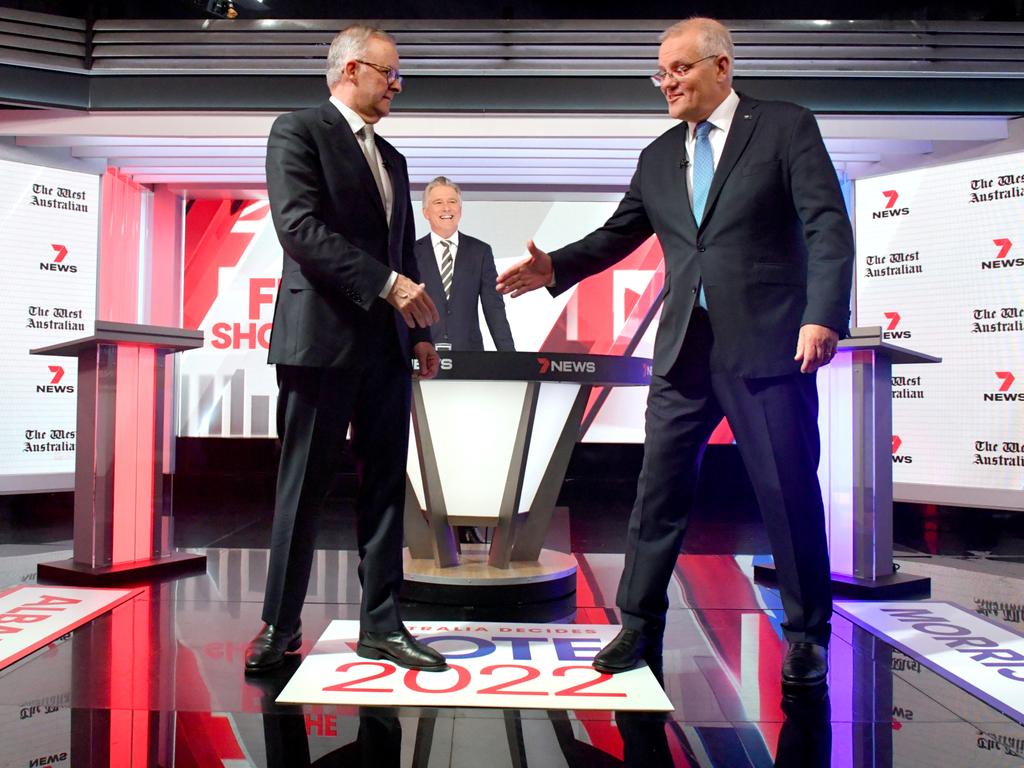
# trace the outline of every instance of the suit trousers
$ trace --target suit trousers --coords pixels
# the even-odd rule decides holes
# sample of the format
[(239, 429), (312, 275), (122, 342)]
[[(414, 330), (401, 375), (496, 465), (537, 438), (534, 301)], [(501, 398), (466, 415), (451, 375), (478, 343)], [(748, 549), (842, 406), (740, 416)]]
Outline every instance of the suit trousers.
[(787, 639), (828, 644), (832, 608), (830, 574), (822, 499), (817, 474), (820, 450), (815, 375), (798, 373), (770, 378), (748, 378), (709, 372), (708, 361), (714, 339), (706, 310), (695, 307), (678, 360), (665, 376), (653, 376), (647, 404), (644, 456), (636, 497), (628, 527), (625, 565), (616, 598), (624, 626), (658, 636), (663, 631), (668, 603), (667, 589), (680, 551), (694, 497), (700, 463), (707, 441), (723, 415), (728, 418), (761, 509), (775, 562), (786, 620), (782, 626)]
[(377, 353), (360, 371), (278, 365), (279, 394), (278, 421), (281, 450), (263, 621), (290, 629), (298, 623), (309, 580), (321, 508), (338, 470), (349, 424), (359, 477), (356, 505), (359, 560), (358, 574), (362, 588), (360, 625), (363, 630), (386, 632), (399, 628), (398, 595), (403, 579), (402, 555), (404, 502), (411, 386), (410, 373), (394, 341), (387, 354)]

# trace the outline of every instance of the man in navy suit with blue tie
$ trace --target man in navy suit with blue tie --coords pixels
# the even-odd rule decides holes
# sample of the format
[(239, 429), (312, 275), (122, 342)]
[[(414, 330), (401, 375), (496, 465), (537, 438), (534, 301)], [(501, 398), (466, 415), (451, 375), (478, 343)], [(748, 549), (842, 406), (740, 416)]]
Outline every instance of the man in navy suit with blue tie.
[(715, 19), (693, 18), (674, 25), (663, 34), (653, 81), (665, 97), (670, 115), (681, 122), (644, 148), (629, 188), (615, 213), (602, 227), (581, 240), (548, 254), (529, 242), (530, 256), (499, 277), (499, 291), (515, 296), (544, 286), (557, 293), (621, 260), (655, 232), (664, 251), (666, 277), (646, 417), (645, 455), (627, 536), (625, 565), (617, 596), (623, 631), (593, 659), (595, 668), (613, 674), (659, 657), (668, 604), (667, 589), (681, 546), (704, 446), (723, 414), (728, 418), (761, 508), (776, 565), (786, 620), (782, 626), (790, 645), (781, 672), (786, 686), (816, 686), (826, 681), (831, 609), (830, 572), (821, 495), (816, 473), (819, 457), (815, 370), (829, 362), (848, 328), (853, 256), (852, 230), (836, 175), (812, 113), (796, 104), (759, 101), (736, 93), (732, 87), (733, 45), (729, 31)]
[(428, 184), (423, 195), (423, 214), (430, 224), (431, 232), (416, 242), (415, 251), (421, 277), (438, 310), (440, 319), (430, 329), (435, 344), (448, 344), (453, 351), (482, 351), (484, 347), (479, 320), (478, 303), (481, 307), (497, 351), (514, 351), (515, 347), (502, 296), (498, 294), (495, 284), (497, 274), (492, 249), (487, 243), (459, 231), (462, 212), (461, 190), (457, 184), (441, 175)]

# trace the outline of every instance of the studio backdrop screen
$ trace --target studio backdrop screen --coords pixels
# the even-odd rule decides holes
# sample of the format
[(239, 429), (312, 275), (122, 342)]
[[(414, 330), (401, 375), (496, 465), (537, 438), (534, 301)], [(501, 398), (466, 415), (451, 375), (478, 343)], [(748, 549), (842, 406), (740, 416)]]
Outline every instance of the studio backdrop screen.
[(28, 350), (91, 335), (95, 321), (99, 178), (94, 175), (0, 160), (0, 262), (4, 266), (0, 287), (0, 379), (4, 403), (0, 413), (0, 493), (73, 488), (76, 417), (77, 361), (73, 358), (31, 356)]
[(893, 471), (896, 499), (1024, 509), (1024, 153), (1016, 153), (857, 180), (855, 190), (857, 265), (855, 288), (857, 325), (881, 325), (886, 341), (942, 358), (941, 364), (893, 366)]
[[(184, 326), (204, 330), (205, 346), (182, 355), (179, 367), (179, 436), (274, 437), (277, 390), (274, 368), (266, 364), (270, 330), (283, 255), (271, 219), (267, 200), (197, 200), (190, 201), (185, 221)], [(648, 313), (663, 283), (661, 251), (654, 237), (613, 267), (555, 298), (543, 290), (504, 303), (517, 351), (625, 354), (650, 358), (658, 317), (647, 327), (638, 321)], [(492, 245), (498, 273), (525, 256), (527, 239), (534, 239), (541, 248), (552, 249), (571, 242), (603, 224), (617, 206), (617, 199), (575, 201), (466, 199), (460, 230)], [(595, 442), (642, 443), (646, 387), (615, 388), (600, 404), (583, 440)], [(413, 199), (418, 237), (430, 231), (420, 212), (420, 199)], [(486, 349), (495, 349), (482, 314), (480, 320)]]

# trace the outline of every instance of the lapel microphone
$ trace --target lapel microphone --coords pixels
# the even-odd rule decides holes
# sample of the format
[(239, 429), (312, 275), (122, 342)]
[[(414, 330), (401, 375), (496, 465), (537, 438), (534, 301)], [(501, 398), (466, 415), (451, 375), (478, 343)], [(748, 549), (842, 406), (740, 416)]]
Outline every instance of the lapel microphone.
[(689, 167), (689, 159), (685, 156), (679, 160), (679, 168), (682, 169)]

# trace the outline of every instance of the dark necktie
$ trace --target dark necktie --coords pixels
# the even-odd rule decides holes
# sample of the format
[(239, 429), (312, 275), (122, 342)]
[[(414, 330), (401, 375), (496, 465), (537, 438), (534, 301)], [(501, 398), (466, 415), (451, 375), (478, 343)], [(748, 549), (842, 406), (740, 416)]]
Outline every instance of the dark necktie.
[(448, 240), (442, 240), (441, 243), (443, 250), (441, 264), (441, 277), (446, 300), (450, 298), (453, 279), (453, 258), (451, 250), (452, 242)]

